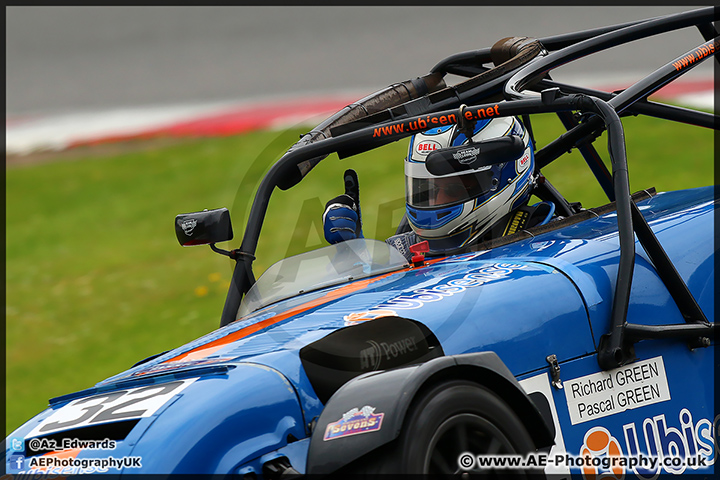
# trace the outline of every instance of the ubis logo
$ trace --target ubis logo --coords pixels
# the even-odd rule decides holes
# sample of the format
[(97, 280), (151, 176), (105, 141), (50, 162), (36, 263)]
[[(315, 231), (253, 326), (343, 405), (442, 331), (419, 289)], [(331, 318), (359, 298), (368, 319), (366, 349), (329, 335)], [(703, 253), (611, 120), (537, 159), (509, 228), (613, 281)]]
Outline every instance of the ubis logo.
[[(609, 431), (602, 427), (598, 426), (591, 429), (586, 433), (580, 453), (581, 456), (587, 458), (598, 457), (621, 458), (623, 455), (620, 445), (617, 439), (611, 435)], [(610, 469), (605, 469), (601, 466), (595, 466), (590, 462), (586, 462), (590, 465), (583, 466), (583, 477), (588, 480), (612, 479), (621, 480), (624, 478), (624, 468), (619, 465), (610, 466)], [(612, 462), (607, 462), (608, 465), (612, 465)]]

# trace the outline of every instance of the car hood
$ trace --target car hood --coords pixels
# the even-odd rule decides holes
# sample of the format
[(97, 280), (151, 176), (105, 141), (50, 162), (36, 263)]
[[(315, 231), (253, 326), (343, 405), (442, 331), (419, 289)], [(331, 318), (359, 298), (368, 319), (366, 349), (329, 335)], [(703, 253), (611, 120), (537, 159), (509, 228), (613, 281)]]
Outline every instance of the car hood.
[[(98, 383), (94, 388), (50, 401), (52, 406), (12, 434), (27, 440), (61, 407), (98, 394), (181, 381), (188, 384), (148, 417), (142, 417), (123, 441), (121, 451), (153, 458), (166, 456), (169, 447), (178, 461), (148, 466), (150, 472), (186, 471), (202, 455), (210, 457), (208, 470), (250, 458), (308, 436), (306, 425), (321, 413), (323, 407), (306, 374), (299, 353), (302, 348), (335, 332), (385, 316), (403, 317), (424, 324), (439, 341), (446, 355), (492, 350), (496, 352), (515, 376), (545, 367), (547, 352), (556, 353), (560, 362), (595, 352), (597, 338), (607, 330), (619, 252), (615, 214), (609, 214), (491, 250), (429, 260), (425, 266), (400, 270), (293, 297), (264, 308), (189, 343)], [(712, 267), (712, 187), (658, 195), (638, 204), (703, 309), (713, 315), (713, 277), (704, 273)], [(667, 310), (672, 301), (640, 248), (636, 260), (636, 277), (644, 277), (646, 287), (638, 301), (647, 298), (651, 308)], [(689, 251), (679, 239), (677, 226), (687, 235), (710, 239)], [(157, 449), (170, 438), (184, 438), (182, 445), (164, 446), (162, 456)], [(215, 438), (222, 439), (223, 445), (214, 452), (207, 450)], [(190, 434), (181, 431), (191, 425)]]
[[(616, 214), (611, 213), (549, 233), (491, 250), (429, 260), (422, 268), (407, 268), (293, 297), (261, 309), (189, 343), (99, 383), (98, 387), (122, 380), (209, 365), (246, 361), (274, 352), (295, 351), (335, 330), (386, 315), (408, 316), (427, 324), (444, 344), (452, 337), (445, 325), (450, 313), (463, 313), (448, 308), (472, 308), (492, 313), (513, 299), (516, 305), (529, 303), (536, 296), (530, 287), (540, 285), (543, 292), (552, 291), (555, 286), (570, 286), (585, 309), (607, 303), (612, 291), (606, 280), (614, 280), (619, 253)], [(681, 237), (671, 229), (681, 224), (685, 234), (698, 231), (697, 223), (710, 232), (697, 232), (699, 236), (712, 232), (712, 224), (705, 221), (714, 208), (712, 186), (696, 189), (659, 194), (638, 204), (684, 278), (689, 278), (700, 261), (684, 261), (686, 257), (699, 254), (685, 248)], [(556, 311), (558, 307), (548, 306), (549, 311), (523, 311), (524, 318), (529, 319)], [(649, 266), (644, 252), (638, 247), (639, 268)], [(458, 299), (466, 299), (471, 292), (476, 305), (458, 305)], [(483, 321), (485, 327), (496, 321), (497, 314)], [(544, 304), (552, 303), (541, 295), (537, 302)], [(565, 281), (557, 279), (559, 272)]]
[[(26, 469), (36, 466), (34, 472), (61, 473), (47, 466), (50, 456), (76, 460), (78, 467), (62, 473), (130, 473), (157, 474), (180, 473), (207, 474), (232, 471), (237, 465), (285, 446), (290, 442), (307, 436), (305, 423), (294, 387), (281, 373), (263, 365), (238, 362), (220, 367), (187, 369), (181, 374), (167, 372), (163, 375), (114, 383), (111, 388), (95, 388), (51, 400), (51, 407), (12, 433), (11, 438), (24, 438)], [(80, 461), (111, 458), (133, 458), (122, 468), (82, 467)], [(77, 440), (98, 438), (113, 441), (102, 449), (84, 448)], [(56, 452), (46, 451), (47, 442), (77, 442), (65, 444), (78, 447)], [(39, 444), (38, 440), (46, 440), (45, 445)]]

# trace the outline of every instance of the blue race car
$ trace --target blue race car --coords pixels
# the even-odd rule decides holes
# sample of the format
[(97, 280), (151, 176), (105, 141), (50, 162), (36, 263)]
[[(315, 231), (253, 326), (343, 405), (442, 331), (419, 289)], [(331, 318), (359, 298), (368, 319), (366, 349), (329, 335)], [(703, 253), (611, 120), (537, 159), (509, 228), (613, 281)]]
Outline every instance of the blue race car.
[[(74, 474), (78, 473), (219, 475), (248, 479), (278, 479), (293, 475), (375, 473), (556, 475), (560, 478), (656, 478), (661, 474), (712, 474), (720, 446), (720, 417), (714, 403), (714, 218), (717, 206), (713, 187), (659, 193), (651, 188), (631, 195), (621, 116), (646, 115), (717, 130), (718, 118), (713, 114), (647, 101), (647, 97), (717, 52), (716, 9), (706, 9), (541, 39), (507, 38), (490, 48), (456, 54), (438, 63), (427, 76), (388, 87), (341, 110), (303, 137), (272, 167), (258, 187), (240, 248), (226, 252), (214, 244), (232, 239), (229, 212), (223, 209), (178, 215), (175, 229), (181, 245), (207, 244), (236, 262), (219, 329), (188, 344), (146, 359), (89, 389), (50, 399), (50, 407), (13, 432), (6, 440), (6, 467), (9, 473)], [(290, 189), (332, 152), (344, 158), (410, 136), (407, 214), (392, 242), (367, 239), (352, 229), (332, 245), (282, 260), (255, 280), (252, 265), (270, 196), (277, 189)], [(706, 41), (624, 90), (612, 93), (556, 82), (548, 75), (554, 68), (596, 52), (654, 35), (687, 27), (697, 28)], [(548, 206), (534, 226), (514, 216), (500, 235), (484, 235), (472, 221), (458, 231), (441, 231), (450, 220), (469, 215), (460, 199), (432, 205), (431, 194), (454, 194), (438, 179), (463, 176), (470, 172), (486, 176), (485, 192), (506, 192), (509, 206), (527, 199), (528, 188)], [(611, 203), (591, 210), (569, 201), (540, 174), (542, 169), (577, 147)], [(532, 130), (533, 114), (555, 113), (568, 131), (536, 150)], [(592, 142), (606, 132), (612, 171), (602, 162)], [(504, 133), (477, 141), (474, 133), (488, 125), (506, 125)], [(465, 140), (453, 143), (436, 140), (452, 131)], [(423, 175), (415, 175), (414, 154), (423, 156)], [(454, 86), (445, 86), (446, 74), (467, 78)]]

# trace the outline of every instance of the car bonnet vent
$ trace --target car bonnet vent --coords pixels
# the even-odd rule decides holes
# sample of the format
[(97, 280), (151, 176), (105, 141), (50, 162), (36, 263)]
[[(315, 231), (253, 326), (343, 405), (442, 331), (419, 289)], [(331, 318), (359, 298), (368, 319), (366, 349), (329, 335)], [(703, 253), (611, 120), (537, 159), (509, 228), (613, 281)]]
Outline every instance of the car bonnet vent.
[(413, 320), (397, 317), (383, 317), (338, 330), (317, 341), (306, 346), (300, 350), (300, 356), (307, 375), (319, 399), (324, 403), (345, 383), (356, 376), (373, 371), (388, 369), (410, 364), (421, 363), (444, 354), (442, 347), (436, 337), (425, 325)]

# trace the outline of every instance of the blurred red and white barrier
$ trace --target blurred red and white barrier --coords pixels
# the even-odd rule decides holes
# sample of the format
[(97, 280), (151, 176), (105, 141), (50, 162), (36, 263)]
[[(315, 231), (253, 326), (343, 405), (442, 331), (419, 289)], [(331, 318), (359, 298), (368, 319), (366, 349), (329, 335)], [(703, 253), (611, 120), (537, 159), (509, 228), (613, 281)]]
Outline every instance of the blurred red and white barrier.
[[(79, 112), (61, 115), (6, 117), (6, 155), (22, 155), (37, 151), (62, 150), (76, 146), (134, 139), (165, 137), (200, 137), (233, 135), (256, 129), (283, 128), (299, 124), (317, 124), (325, 117), (370, 92), (351, 92), (298, 98), (276, 98), (268, 100), (256, 101), (114, 109), (95, 112)], [(714, 86), (712, 79), (675, 82), (658, 91), (653, 98), (671, 101), (696, 108), (713, 108)], [(616, 91), (628, 85), (608, 81), (607, 86), (596, 88), (607, 91)]]

